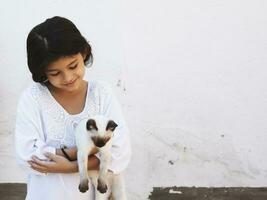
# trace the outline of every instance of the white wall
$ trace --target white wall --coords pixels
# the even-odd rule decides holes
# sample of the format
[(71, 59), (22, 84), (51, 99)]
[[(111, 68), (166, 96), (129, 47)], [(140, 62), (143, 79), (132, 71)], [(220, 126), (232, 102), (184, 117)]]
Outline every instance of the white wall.
[[(125, 173), (127, 186), (131, 199), (145, 199), (154, 186), (267, 186), (266, 138), (267, 124), (267, 89), (266, 85), (267, 43), (267, 2), (262, 0), (202, 1), (191, 0), (183, 1), (136, 0), (93, 1), (64, 1), (56, 0), (49, 3), (33, 1), (22, 2), (7, 1), (1, 6), (0, 57), (0, 67), (1, 71), (0, 88), (1, 95), (0, 102), (1, 113), (0, 118), (0, 182), (24, 182), (24, 176), (13, 159), (13, 134), (16, 104), (20, 93), (30, 81), (26, 63), (25, 40), (30, 29), (47, 18), (55, 15), (64, 16), (72, 20), (94, 47), (96, 61), (93, 69), (88, 70), (87, 79), (107, 79), (113, 86), (120, 101), (132, 134), (133, 155), (131, 164)], [(121, 86), (116, 85), (121, 79)]]

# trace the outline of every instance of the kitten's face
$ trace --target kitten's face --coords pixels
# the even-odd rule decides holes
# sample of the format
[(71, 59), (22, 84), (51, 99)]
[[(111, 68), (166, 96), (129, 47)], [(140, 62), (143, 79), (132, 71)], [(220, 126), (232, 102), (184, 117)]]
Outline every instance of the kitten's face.
[(104, 146), (109, 141), (113, 134), (113, 132), (118, 125), (112, 120), (108, 120), (108, 119), (102, 116), (96, 116), (91, 118), (87, 121), (86, 128), (89, 133), (91, 138), (95, 145), (96, 146), (100, 148)]

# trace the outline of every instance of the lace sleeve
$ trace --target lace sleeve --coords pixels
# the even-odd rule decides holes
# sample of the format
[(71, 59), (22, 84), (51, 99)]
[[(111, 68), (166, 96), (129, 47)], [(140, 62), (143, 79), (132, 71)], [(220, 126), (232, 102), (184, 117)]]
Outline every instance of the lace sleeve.
[(35, 155), (41, 159), (46, 159), (43, 153), (48, 152), (55, 154), (55, 148), (47, 145), (45, 142), (41, 123), (40, 114), (37, 103), (31, 95), (29, 91), (24, 91), (20, 98), (17, 109), (16, 121), (15, 128), (15, 142), (16, 158), (20, 166), (24, 169), (31, 173), (42, 175), (45, 175), (36, 171), (31, 168), (27, 161), (31, 160), (31, 155)]
[(111, 163), (109, 169), (115, 173), (119, 173), (125, 169), (128, 165), (130, 160), (131, 154), (131, 146), (129, 138), (129, 130), (124, 119), (120, 105), (111, 87), (106, 83), (102, 83), (101, 89), (102, 91), (102, 97), (101, 114), (102, 114), (108, 118), (114, 120), (118, 125), (118, 127), (116, 127), (112, 141), (111, 156)]

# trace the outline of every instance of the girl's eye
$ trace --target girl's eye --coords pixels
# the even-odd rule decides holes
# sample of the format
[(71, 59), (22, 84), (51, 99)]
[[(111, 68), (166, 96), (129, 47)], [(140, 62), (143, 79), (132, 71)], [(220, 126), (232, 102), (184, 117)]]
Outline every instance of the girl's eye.
[(77, 63), (75, 66), (71, 66), (70, 69), (75, 69), (77, 67)]
[(59, 73), (58, 71), (57, 73), (51, 74), (49, 75), (53, 76), (57, 76)]

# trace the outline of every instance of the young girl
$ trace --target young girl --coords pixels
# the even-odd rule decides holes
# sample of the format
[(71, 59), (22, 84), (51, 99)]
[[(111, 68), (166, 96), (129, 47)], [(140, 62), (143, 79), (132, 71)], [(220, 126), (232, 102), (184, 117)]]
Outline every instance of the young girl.
[[(19, 164), (28, 172), (27, 187), (27, 193), (26, 200), (94, 200), (93, 186), (90, 182), (89, 187), (89, 191), (85, 193), (81, 193), (78, 188), (79, 184), (79, 180), (78, 167), (76, 157), (77, 150), (75, 146), (74, 133), (75, 126), (83, 119), (98, 114), (103, 115), (115, 121), (119, 125), (114, 132), (112, 151), (112, 158), (109, 170), (116, 174), (122, 172), (127, 166), (130, 160), (131, 150), (129, 139), (129, 132), (123, 116), (118, 102), (111, 88), (107, 82), (92, 80), (88, 82), (84, 80), (85, 69), (85, 65), (91, 65), (93, 60), (90, 45), (71, 21), (65, 18), (59, 17), (53, 17), (34, 27), (29, 34), (27, 40), (27, 52), (28, 66), (34, 82), (23, 92), (20, 98), (17, 110), (17, 116), (15, 132), (15, 144), (17, 157)], [(99, 160), (97, 156), (93, 154), (88, 157), (88, 170), (99, 169)]]

